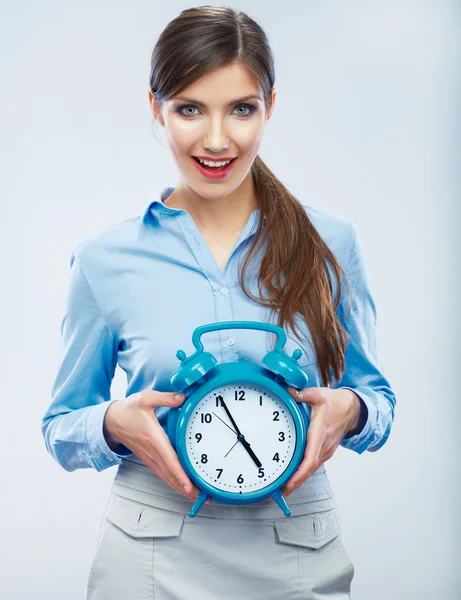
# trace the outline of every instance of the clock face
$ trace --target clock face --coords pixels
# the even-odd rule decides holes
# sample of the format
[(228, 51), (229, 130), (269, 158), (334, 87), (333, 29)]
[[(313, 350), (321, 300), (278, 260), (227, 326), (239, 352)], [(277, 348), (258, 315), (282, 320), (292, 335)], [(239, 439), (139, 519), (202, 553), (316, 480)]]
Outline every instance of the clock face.
[(236, 383), (216, 388), (202, 398), (191, 413), (186, 428), (186, 452), (193, 467), (205, 481), (216, 488), (230, 493), (241, 494), (258, 491), (268, 486), (281, 477), (289, 465), (295, 451), (297, 434), (293, 417), (287, 405), (275, 394), (262, 386), (249, 383), (242, 384)]

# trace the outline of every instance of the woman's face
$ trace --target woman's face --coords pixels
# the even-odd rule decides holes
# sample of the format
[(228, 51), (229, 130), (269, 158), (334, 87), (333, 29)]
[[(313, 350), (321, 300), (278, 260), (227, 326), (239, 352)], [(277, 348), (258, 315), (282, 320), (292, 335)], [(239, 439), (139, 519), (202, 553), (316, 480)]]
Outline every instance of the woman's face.
[[(159, 109), (150, 90), (149, 99), (152, 113), (156, 119), (165, 129), (169, 146), (184, 183), (201, 196), (206, 198), (227, 196), (238, 188), (248, 174), (260, 146), (265, 126), (273, 111), (276, 92), (273, 88), (271, 111), (266, 113), (261, 89), (253, 75), (237, 62), (230, 66), (218, 68), (204, 76), (186, 89), (179, 95), (164, 103)], [(208, 178), (197, 166), (196, 156), (218, 159), (236, 157), (231, 169), (221, 178)]]

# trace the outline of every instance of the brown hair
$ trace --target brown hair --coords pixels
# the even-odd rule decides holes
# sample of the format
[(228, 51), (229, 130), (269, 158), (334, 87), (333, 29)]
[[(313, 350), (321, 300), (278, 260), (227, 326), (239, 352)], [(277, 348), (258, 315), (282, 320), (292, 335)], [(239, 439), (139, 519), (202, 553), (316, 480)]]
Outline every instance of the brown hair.
[[(249, 299), (278, 313), (277, 325), (284, 327), (287, 323), (299, 341), (299, 332), (295, 322), (298, 314), (307, 325), (311, 335), (320, 375), (325, 386), (332, 385), (331, 371), (338, 382), (342, 377), (347, 336), (336, 313), (341, 298), (343, 269), (310, 220), (303, 205), (285, 188), (257, 154), (251, 169), (255, 190), (260, 203), (260, 221), (239, 276), (239, 281), (243, 291)], [(160, 104), (178, 94), (211, 70), (238, 62), (248, 69), (255, 77), (263, 90), (266, 109), (271, 107), (271, 93), (275, 78), (274, 61), (267, 37), (261, 27), (245, 13), (228, 7), (205, 5), (184, 10), (166, 26), (155, 45), (151, 58), (150, 89), (156, 101)], [(246, 288), (244, 278), (249, 264), (270, 238), (270, 242), (260, 262), (258, 282), (259, 296), (255, 296)], [(338, 282), (338, 293), (334, 302), (332, 284), (327, 262), (330, 263)], [(264, 287), (266, 299), (261, 293)]]

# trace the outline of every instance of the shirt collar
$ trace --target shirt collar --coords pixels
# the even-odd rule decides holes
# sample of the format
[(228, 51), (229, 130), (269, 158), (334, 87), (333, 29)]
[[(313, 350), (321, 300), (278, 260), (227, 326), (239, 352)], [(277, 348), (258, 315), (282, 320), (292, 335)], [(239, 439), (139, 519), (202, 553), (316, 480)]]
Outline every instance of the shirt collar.
[(182, 209), (178, 209), (166, 206), (164, 202), (168, 197), (174, 190), (174, 186), (167, 186), (162, 189), (159, 195), (159, 197), (150, 202), (143, 213), (142, 220), (145, 221), (150, 214), (158, 218), (173, 216), (182, 213), (187, 212)]

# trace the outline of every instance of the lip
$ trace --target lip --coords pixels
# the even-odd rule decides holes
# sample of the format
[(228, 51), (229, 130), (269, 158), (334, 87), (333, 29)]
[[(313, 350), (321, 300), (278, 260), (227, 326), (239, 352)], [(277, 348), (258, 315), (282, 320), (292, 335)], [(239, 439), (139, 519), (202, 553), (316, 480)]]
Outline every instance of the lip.
[(199, 172), (204, 176), (209, 179), (220, 179), (225, 177), (229, 174), (233, 167), (238, 157), (236, 157), (224, 168), (220, 168), (219, 170), (215, 169), (214, 171), (210, 171), (206, 166), (202, 165), (199, 161), (194, 158), (196, 157), (191, 157)]

